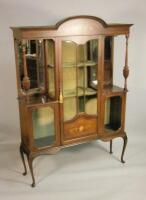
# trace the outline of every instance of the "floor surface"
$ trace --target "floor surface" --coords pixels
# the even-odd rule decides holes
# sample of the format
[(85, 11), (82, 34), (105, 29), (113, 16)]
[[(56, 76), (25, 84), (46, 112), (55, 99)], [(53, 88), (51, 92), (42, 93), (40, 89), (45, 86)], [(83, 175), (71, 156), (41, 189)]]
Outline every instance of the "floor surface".
[(143, 133), (139, 133), (135, 134), (131, 133), (129, 136), (129, 140), (125, 155), (126, 164), (122, 164), (119, 160), (122, 148), (122, 139), (115, 139), (113, 143), (113, 149), (114, 153), (111, 155), (108, 153), (109, 149), (109, 143), (104, 143), (100, 141), (96, 141), (68, 148), (62, 150), (55, 155), (45, 156), (41, 156), (34, 160), (34, 171), (37, 184), (35, 188), (30, 188), (31, 180), (30, 173), (26, 176), (22, 176), (23, 168), (18, 149), (19, 149), (19, 145), (18, 141), (11, 140), (3, 134), (1, 134), (0, 145), (0, 200), (6, 200), (12, 199), (27, 200), (42, 200), (98, 200), (146, 200), (146, 135)]

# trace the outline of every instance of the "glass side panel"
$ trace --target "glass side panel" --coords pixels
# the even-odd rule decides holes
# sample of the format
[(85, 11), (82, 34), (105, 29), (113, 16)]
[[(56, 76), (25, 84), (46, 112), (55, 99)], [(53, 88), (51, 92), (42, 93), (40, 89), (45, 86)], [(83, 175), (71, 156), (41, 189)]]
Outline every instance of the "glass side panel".
[(104, 125), (105, 129), (110, 130), (116, 131), (117, 130), (121, 127), (121, 118), (122, 104), (122, 100), (120, 96), (115, 96), (113, 97), (108, 97), (105, 102), (105, 110), (104, 121)]
[(97, 78), (98, 58), (98, 39), (88, 41), (84, 44), (76, 44), (75, 42), (69, 41), (63, 41), (62, 44), (62, 57), (63, 79), (63, 84), (64, 112), (64, 121), (71, 119), (77, 115), (79, 113), (83, 113), (81, 112), (91, 115), (97, 115), (97, 90), (98, 82)]
[(39, 148), (39, 147), (43, 147), (54, 144), (56, 139), (55, 135), (55, 131), (54, 116), (54, 112), (53, 108), (49, 107), (44, 107), (42, 108), (38, 108), (40, 109), (33, 110), (32, 114), (33, 126), (33, 130), (34, 140), (35, 146)]
[(124, 84), (124, 79), (122, 75), (123, 73), (123, 66), (125, 66), (125, 35), (120, 35), (114, 38), (114, 50), (113, 54), (114, 52), (113, 63), (113, 83), (115, 86), (119, 86), (119, 87), (123, 88)]
[(49, 39), (48, 41), (47, 39), (46, 52), (47, 50), (46, 54), (47, 60), (48, 76), (48, 93), (50, 97), (54, 98), (55, 96), (55, 42), (53, 40)]

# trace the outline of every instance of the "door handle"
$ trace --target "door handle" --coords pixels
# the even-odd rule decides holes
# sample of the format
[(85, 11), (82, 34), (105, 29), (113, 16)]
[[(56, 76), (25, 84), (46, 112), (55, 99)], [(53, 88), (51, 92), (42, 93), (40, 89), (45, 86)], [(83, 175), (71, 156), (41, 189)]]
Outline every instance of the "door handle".
[(63, 103), (63, 95), (61, 90), (60, 92), (59, 99), (59, 103), (63, 104), (61, 103)]

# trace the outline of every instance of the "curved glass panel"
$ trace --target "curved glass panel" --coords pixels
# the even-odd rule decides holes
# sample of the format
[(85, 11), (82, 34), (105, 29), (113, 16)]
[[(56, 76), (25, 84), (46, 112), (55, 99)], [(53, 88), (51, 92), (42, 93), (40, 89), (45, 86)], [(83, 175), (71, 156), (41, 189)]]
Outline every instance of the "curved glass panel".
[(43, 147), (54, 144), (56, 139), (55, 136), (55, 132), (54, 115), (54, 109), (48, 106), (48, 107), (39, 108), (35, 110), (32, 111), (33, 129), (34, 140), (35, 146), (39, 147)]
[(97, 78), (98, 60), (98, 39), (94, 39), (96, 40), (91, 40), (87, 42), (84, 44), (77, 44), (71, 41), (63, 41), (62, 44), (62, 58), (63, 80), (63, 90), (64, 106), (63, 104), (64, 110), (64, 121), (70, 120), (74, 117), (79, 113), (85, 113), (91, 115), (97, 115), (97, 88), (98, 82)]

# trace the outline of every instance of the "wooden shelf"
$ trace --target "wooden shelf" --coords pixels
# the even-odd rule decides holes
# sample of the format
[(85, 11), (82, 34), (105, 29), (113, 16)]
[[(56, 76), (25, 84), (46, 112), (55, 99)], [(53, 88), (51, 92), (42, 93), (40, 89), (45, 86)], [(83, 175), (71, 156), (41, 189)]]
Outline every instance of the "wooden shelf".
[(54, 102), (56, 102), (55, 99), (42, 95), (33, 95), (35, 96), (30, 96), (28, 101), (27, 102), (27, 106), (29, 107), (30, 105), (30, 107), (34, 106), (34, 107), (48, 104), (52, 102), (56, 103)]
[(87, 60), (89, 61), (75, 63), (63, 63), (63, 67), (77, 67), (75, 66), (80, 67), (87, 67), (90, 66), (88, 67), (94, 66), (98, 65), (96, 64), (98, 63), (90, 60)]
[(42, 147), (52, 145), (55, 141), (55, 137), (53, 136), (48, 136), (46, 137), (42, 137), (35, 139), (34, 140), (36, 146), (38, 147)]
[(117, 94), (118, 94), (122, 92), (122, 93), (125, 92), (124, 88), (122, 88), (118, 86), (112, 85), (114, 86), (109, 85), (111, 86), (105, 86), (103, 92), (103, 93), (107, 95), (110, 94), (114, 94), (112, 93)]
[[(93, 61), (87, 60), (89, 61), (75, 63), (71, 62), (69, 62), (63, 63), (63, 68), (68, 68), (77, 67), (75, 66), (80, 67), (87, 67), (96, 66), (97, 64), (98, 63)], [(54, 65), (50, 63), (50, 64), (47, 65), (47, 66), (52, 68), (56, 65)]]
[(50, 63), (51, 64), (46, 65), (50, 68), (56, 67), (55, 66), (55, 65)]
[(77, 90), (67, 90), (63, 92), (63, 95), (65, 98), (68, 97), (83, 96), (85, 92), (86, 97), (87, 96), (89, 96), (97, 94), (97, 90), (95, 90), (91, 88), (86, 88), (84, 92), (84, 89), (80, 87), (79, 89), (78, 87), (78, 92), (75, 91)]
[(36, 54), (25, 54), (26, 59), (27, 58), (36, 60), (37, 56)]

